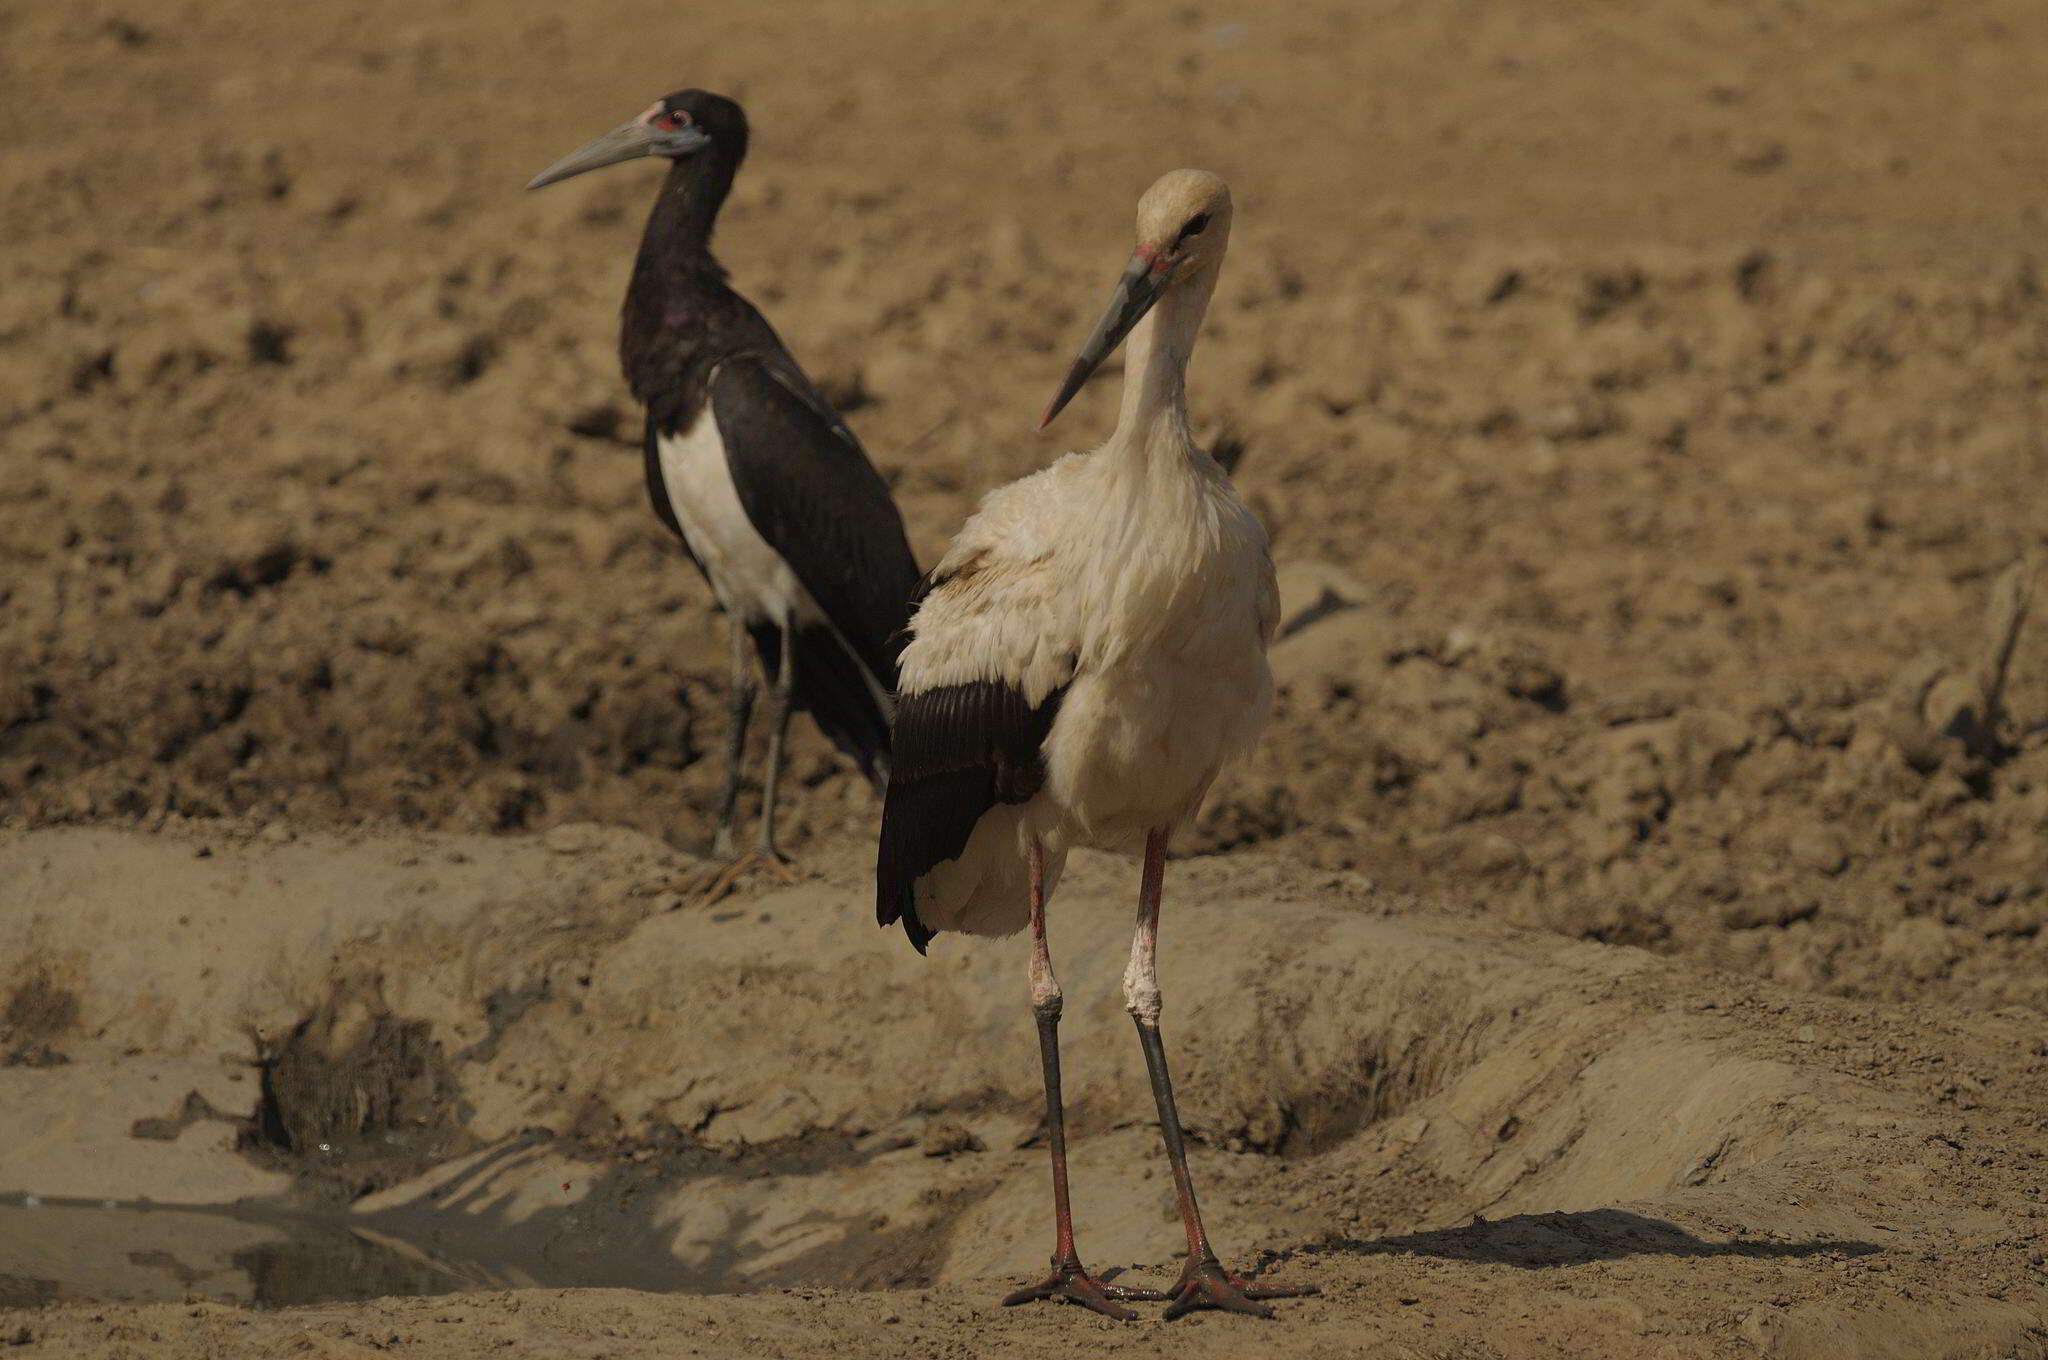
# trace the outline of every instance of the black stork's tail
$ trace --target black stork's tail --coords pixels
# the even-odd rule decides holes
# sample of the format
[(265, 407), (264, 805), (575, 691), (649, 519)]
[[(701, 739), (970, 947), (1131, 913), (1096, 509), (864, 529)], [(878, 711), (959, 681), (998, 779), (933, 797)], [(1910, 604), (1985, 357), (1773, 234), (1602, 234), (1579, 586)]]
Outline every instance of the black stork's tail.
[[(886, 660), (886, 672), (870, 681), (868, 668), (828, 624), (801, 624), (794, 628), (792, 694), (793, 708), (810, 713), (819, 730), (859, 768), (878, 793), (885, 785), (889, 768), (890, 716), (886, 704), (896, 685), (895, 662), (900, 643), (877, 649), (878, 660)], [(749, 632), (761, 658), (764, 673), (772, 679), (780, 674), (782, 634), (773, 624), (750, 624)]]

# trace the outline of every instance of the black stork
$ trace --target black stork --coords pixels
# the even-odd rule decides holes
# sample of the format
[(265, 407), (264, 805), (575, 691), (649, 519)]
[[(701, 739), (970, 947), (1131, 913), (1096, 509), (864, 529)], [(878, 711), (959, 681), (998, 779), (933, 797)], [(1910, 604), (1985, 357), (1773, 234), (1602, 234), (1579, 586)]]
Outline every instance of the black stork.
[(730, 622), (732, 680), (728, 754), (713, 855), (730, 858), (745, 738), (756, 694), (745, 651), (750, 640), (768, 689), (769, 742), (762, 785), (758, 851), (729, 865), (723, 885), (755, 858), (774, 867), (785, 862), (775, 842), (775, 811), (788, 715), (803, 708), (879, 790), (887, 782), (891, 707), (903, 630), (919, 575), (893, 498), (859, 443), (756, 308), (732, 288), (709, 246), (713, 228), (748, 147), (748, 121), (739, 103), (695, 88), (667, 95), (636, 117), (550, 166), (527, 185), (536, 188), (644, 155), (665, 158), (670, 166), (644, 231), (623, 309), (620, 353), (629, 388), (645, 409), (644, 459), (652, 505), (707, 580)]

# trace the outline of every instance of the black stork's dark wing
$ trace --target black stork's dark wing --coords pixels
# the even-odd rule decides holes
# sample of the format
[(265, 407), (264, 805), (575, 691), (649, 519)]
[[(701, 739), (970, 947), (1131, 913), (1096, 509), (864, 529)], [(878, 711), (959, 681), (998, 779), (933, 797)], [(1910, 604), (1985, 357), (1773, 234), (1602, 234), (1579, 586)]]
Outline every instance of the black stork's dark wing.
[[(782, 557), (830, 621), (831, 627), (804, 626), (794, 633), (795, 698), (831, 740), (879, 784), (889, 740), (887, 709), (861, 672), (863, 667), (886, 696), (897, 684), (897, 662), (918, 574), (893, 498), (858, 442), (785, 352), (778, 349), (734, 355), (720, 362), (708, 381), (709, 413), (716, 419), (741, 507), (764, 540)], [(756, 642), (771, 670), (780, 665), (780, 639), (770, 630), (756, 628)]]
[(885, 799), (877, 865), (877, 922), (884, 927), (899, 921), (913, 946), (922, 954), (933, 934), (916, 913), (915, 883), (935, 866), (960, 856), (979, 821), (992, 807), (1026, 802), (1041, 788), (1045, 776), (1042, 749), (1064, 695), (1064, 686), (1033, 706), (1019, 689), (998, 680), (939, 686), (898, 696), (892, 739), (892, 770)]
[(901, 519), (888, 488), (853, 435), (784, 352), (733, 355), (719, 364), (710, 381), (711, 408), (721, 433), (740, 503), (756, 529), (784, 560), (885, 689), (894, 689), (902, 634), (919, 577)]

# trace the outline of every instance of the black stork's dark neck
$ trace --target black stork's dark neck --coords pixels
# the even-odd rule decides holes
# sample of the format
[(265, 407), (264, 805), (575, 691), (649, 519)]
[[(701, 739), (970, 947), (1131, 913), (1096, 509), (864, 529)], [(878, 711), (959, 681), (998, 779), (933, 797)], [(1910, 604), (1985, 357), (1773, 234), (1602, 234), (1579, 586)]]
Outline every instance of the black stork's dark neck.
[(737, 334), (755, 320), (751, 309), (725, 285), (725, 273), (709, 249), (713, 229), (745, 150), (716, 143), (671, 165), (645, 227), (623, 310), (620, 357), (630, 386), (643, 402), (655, 404), (657, 391), (673, 401), (677, 384), (694, 389), (696, 374), (736, 341), (756, 338)]
[(673, 161), (644, 229), (633, 278), (636, 286), (650, 276), (656, 281), (705, 270), (723, 274), (710, 252), (710, 241), (717, 217), (728, 195), (738, 168), (738, 157), (714, 143), (697, 154)]

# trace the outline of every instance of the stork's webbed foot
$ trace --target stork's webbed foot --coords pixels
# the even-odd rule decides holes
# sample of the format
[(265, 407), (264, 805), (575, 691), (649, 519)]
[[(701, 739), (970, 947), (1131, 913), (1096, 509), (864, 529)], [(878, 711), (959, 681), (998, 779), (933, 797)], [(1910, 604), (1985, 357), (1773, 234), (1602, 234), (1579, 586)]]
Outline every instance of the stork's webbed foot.
[(1158, 1300), (1167, 1297), (1160, 1291), (1105, 1284), (1093, 1278), (1076, 1259), (1054, 1259), (1050, 1275), (1040, 1282), (1017, 1290), (1001, 1299), (1003, 1307), (1049, 1299), (1074, 1303), (1119, 1321), (1136, 1321), (1137, 1314), (1120, 1306), (1117, 1300)]
[(1181, 1278), (1167, 1296), (1170, 1301), (1162, 1316), (1169, 1321), (1196, 1310), (1213, 1309), (1269, 1318), (1275, 1316), (1274, 1311), (1259, 1300), (1307, 1296), (1317, 1293), (1315, 1287), (1275, 1285), (1236, 1275), (1227, 1271), (1214, 1259), (1204, 1261), (1190, 1261)]

